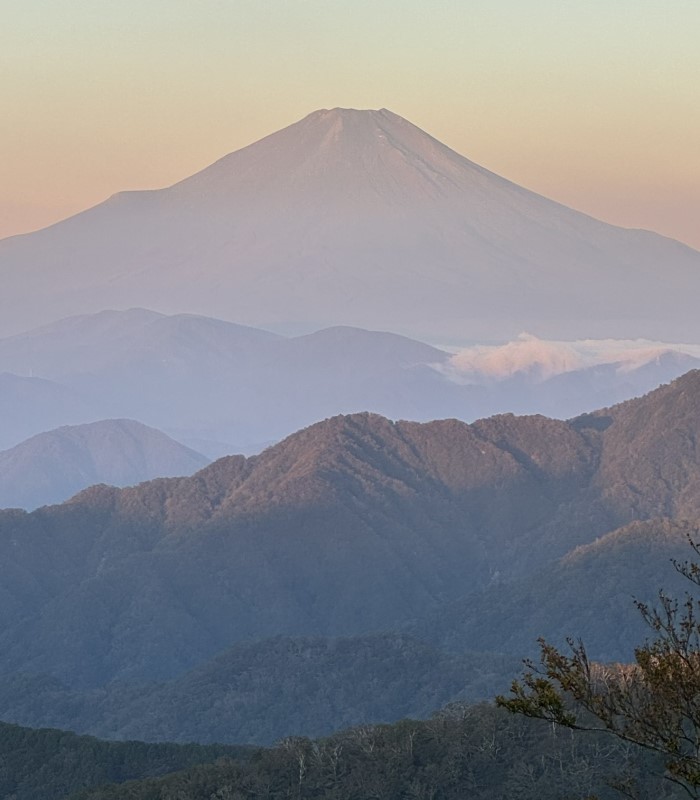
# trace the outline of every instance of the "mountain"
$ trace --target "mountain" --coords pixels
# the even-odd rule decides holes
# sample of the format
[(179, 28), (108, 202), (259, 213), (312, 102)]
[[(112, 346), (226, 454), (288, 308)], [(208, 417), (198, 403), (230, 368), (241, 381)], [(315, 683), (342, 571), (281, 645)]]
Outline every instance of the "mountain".
[[(448, 353), (395, 334), (336, 327), (289, 339), (258, 329), (194, 315), (165, 316), (139, 308), (121, 312), (110, 311), (70, 318), (23, 334), (0, 340), (0, 371), (43, 377), (68, 395), (80, 399), (76, 406), (92, 419), (127, 417), (164, 430), (179, 440), (218, 454), (252, 450), (332, 414), (370, 409), (394, 416), (426, 418), (457, 414), (470, 392), (437, 373), (432, 366), (446, 362)], [(53, 423), (61, 413), (71, 414), (70, 423), (77, 422), (75, 407), (58, 405), (46, 412)], [(23, 430), (34, 424), (33, 434), (48, 429), (36, 415), (24, 422)], [(24, 408), (18, 393), (14, 413), (5, 416), (12, 422), (23, 419)], [(0, 419), (0, 433), (8, 441), (15, 430)], [(6, 406), (13, 408), (13, 394), (7, 394)]]
[(286, 128), (225, 157), (200, 172), (165, 189), (117, 194), (99, 205), (44, 230), (0, 241), (0, 333), (5, 335), (70, 315), (143, 305), (166, 313), (191, 312), (282, 330), (307, 330), (339, 324), (392, 331), (433, 341), (504, 340), (525, 330), (553, 338), (641, 336), (674, 341), (697, 341), (700, 328), (694, 302), (700, 288), (700, 253), (648, 231), (621, 230), (532, 193), (469, 161), (391, 111), (319, 110)]
[(614, 362), (576, 369), (553, 375), (542, 381), (528, 384), (519, 376), (502, 382), (499, 386), (502, 402), (506, 402), (508, 397), (516, 398), (516, 408), (520, 413), (537, 412), (556, 417), (573, 417), (603, 406), (611, 406), (645, 394), (663, 384), (671, 382), (685, 373), (700, 367), (700, 359), (678, 352), (666, 351), (642, 363)]
[(480, 653), (450, 654), (404, 635), (387, 633), (335, 639), (316, 637), (277, 637), (259, 642), (239, 644), (185, 674), (167, 682), (135, 686), (114, 683), (102, 688), (83, 691), (69, 688), (50, 677), (19, 675), (0, 677), (0, 713), (4, 720), (43, 727), (55, 725), (114, 739), (144, 739), (148, 741), (245, 742), (251, 744), (269, 744), (289, 735), (324, 735), (354, 725), (393, 721), (407, 717), (426, 718), (450, 700), (486, 700), (505, 690), (520, 670), (520, 658)]
[(667, 519), (654, 519), (629, 524), (571, 552), (562, 558), (530, 574), (499, 582), (430, 613), (407, 626), (406, 630), (416, 637), (452, 652), (460, 653), (472, 647), (494, 648), (503, 653), (536, 658), (538, 652), (537, 639), (541, 637), (565, 650), (567, 637), (582, 638), (592, 659), (630, 663), (636, 647), (652, 634), (638, 611), (635, 600), (653, 605), (658, 603), (660, 589), (672, 596), (682, 597), (691, 585), (672, 566), (672, 559), (683, 563), (693, 554), (688, 546), (688, 534), (696, 534), (698, 527)]
[(51, 674), (74, 688), (102, 685), (109, 680), (166, 680), (196, 666), (232, 644), (278, 635), (347, 636), (392, 629), (493, 584), (523, 577), (573, 550), (633, 521), (672, 515), (692, 520), (700, 518), (700, 461), (694, 445), (700, 434), (700, 372), (693, 372), (645, 397), (566, 422), (539, 417), (497, 416), (468, 425), (451, 419), (429, 423), (392, 422), (371, 413), (335, 417), (301, 431), (255, 457), (226, 457), (188, 478), (161, 479), (123, 490), (94, 486), (64, 504), (29, 513), (0, 512), (0, 670)]
[(443, 800), (491, 800), (510, 797), (522, 800), (556, 800), (586, 797), (613, 800), (621, 795), (610, 784), (616, 781), (635, 788), (635, 796), (657, 800), (679, 800), (687, 794), (664, 779), (660, 755), (638, 750), (600, 731), (574, 736), (542, 721), (510, 714), (491, 705), (452, 704), (425, 721), (406, 719), (391, 725), (362, 725), (318, 740), (289, 736), (272, 748), (259, 750), (249, 760), (221, 760), (157, 779), (136, 781), (127, 786), (102, 786), (71, 796), (70, 800), (205, 800), (249, 798), (253, 800), (283, 800), (318, 797), (333, 800), (376, 798), (439, 798)]
[(34, 730), (0, 722), (0, 796), (6, 800), (59, 800), (79, 790), (97, 788), (106, 783), (116, 784), (148, 778), (154, 778), (199, 764), (212, 763), (223, 758), (247, 761), (254, 752), (250, 748), (215, 745), (204, 746), (198, 745), (149, 744), (142, 742), (107, 742), (58, 730)]
[(139, 483), (157, 477), (188, 475), (207, 465), (208, 459), (176, 442), (161, 432), (131, 420), (103, 420), (83, 425), (62, 427), (33, 437), (10, 449), (0, 452), (0, 507), (19, 507), (29, 509), (48, 504), (62, 502), (86, 487), (99, 483), (123, 486)]
[[(0, 340), (0, 386), (0, 447), (12, 447), (28, 437), (59, 426), (110, 418), (130, 418), (161, 430), (212, 458), (233, 453), (255, 453), (299, 429), (332, 415), (369, 410), (390, 418), (420, 421), (452, 417), (468, 421), (506, 411), (566, 418), (636, 396), (678, 376), (700, 363), (690, 355), (653, 348), (632, 360), (589, 366), (574, 364), (562, 374), (549, 374), (536, 359), (557, 360), (558, 346), (533, 340), (514, 343), (519, 355), (514, 360), (511, 344), (490, 349), (486, 362), (468, 370), (460, 369), (466, 350), (457, 356), (415, 340), (385, 332), (338, 326), (301, 336), (285, 337), (264, 330), (195, 315), (164, 315), (141, 308), (74, 317)], [(493, 362), (507, 366), (505, 374), (493, 376)]]
[(0, 449), (8, 448), (37, 433), (62, 425), (90, 422), (97, 419), (90, 405), (80, 393), (60, 383), (39, 377), (15, 374), (0, 370)]
[[(465, 585), (486, 583), (490, 569), (501, 564), (505, 541), (523, 555), (523, 563), (544, 557), (537, 543), (568, 499), (578, 476), (590, 471), (591, 450), (583, 437), (563, 423), (534, 418), (523, 421), (520, 439), (529, 437), (537, 448), (536, 462), (528, 464), (494, 441), (507, 434), (508, 420), (483, 434), (455, 421), (429, 424), (394, 423), (366, 414), (332, 419), (305, 430), (254, 458), (232, 457), (216, 462), (190, 478), (161, 479), (126, 490), (93, 486), (62, 506), (43, 508), (31, 514), (0, 513), (0, 544), (3, 568), (0, 640), (4, 672), (20, 669), (51, 673), (73, 685), (93, 685), (114, 678), (166, 678), (193, 666), (236, 641), (280, 634), (346, 635), (393, 627), (441, 599), (461, 594)], [(526, 549), (516, 543), (523, 525), (534, 528)], [(507, 491), (509, 502), (495, 502)]]

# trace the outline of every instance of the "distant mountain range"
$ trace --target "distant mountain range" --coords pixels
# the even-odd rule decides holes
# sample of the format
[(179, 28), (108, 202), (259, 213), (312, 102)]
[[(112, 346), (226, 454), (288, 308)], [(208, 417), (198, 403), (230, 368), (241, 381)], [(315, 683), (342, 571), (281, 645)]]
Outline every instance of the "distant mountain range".
[(368, 410), (391, 418), (421, 421), (449, 417), (470, 421), (499, 412), (540, 413), (564, 419), (644, 393), (700, 364), (700, 360), (687, 353), (654, 346), (613, 354), (605, 364), (576, 360), (563, 371), (551, 368), (550, 362), (560, 357), (561, 346), (531, 340), (489, 349), (488, 356), (474, 359), (469, 349), (457, 355), (395, 334), (339, 326), (292, 338), (215, 319), (186, 315), (166, 316), (142, 309), (78, 316), (0, 341), (0, 449), (10, 448), (29, 437), (57, 427), (114, 418), (131, 418), (158, 429), (211, 458), (240, 452), (253, 453), (301, 428), (336, 414)]
[[(537, 586), (522, 590), (523, 582), (561, 557), (563, 574), (575, 563), (597, 563), (571, 552), (638, 520), (663, 529), (661, 518), (695, 521), (700, 517), (700, 459), (695, 445), (700, 438), (700, 372), (695, 371), (643, 398), (565, 422), (540, 417), (497, 416), (468, 425), (452, 419), (424, 424), (389, 421), (371, 413), (336, 417), (301, 431), (255, 457), (225, 457), (190, 477), (155, 480), (127, 489), (92, 487), (66, 503), (27, 514), (16, 510), (0, 512), (0, 672), (50, 673), (72, 688), (96, 687), (111, 680), (170, 680), (234, 644), (274, 636), (347, 636), (398, 629), (437, 612), (466, 600), (450, 631), (435, 626), (434, 642), (444, 647), (459, 639), (471, 650), (518, 649), (507, 644), (514, 625), (547, 634), (546, 619), (551, 619), (558, 636), (568, 621), (575, 632), (591, 604), (590, 592), (569, 596), (567, 617), (538, 617)], [(496, 585), (505, 599), (510, 591), (521, 600), (502, 619), (505, 627), (467, 636), (459, 630), (478, 631), (468, 613), (486, 615), (476, 596)], [(634, 527), (591, 549), (592, 557), (630, 558), (624, 542), (636, 543)], [(663, 539), (657, 548), (649, 538), (649, 582), (658, 566), (658, 586), (667, 582), (669, 549)], [(616, 644), (602, 633), (598, 651), (612, 657), (628, 657), (627, 639)], [(604, 586), (617, 593), (624, 583), (596, 581), (597, 602), (604, 602)], [(580, 581), (591, 581), (602, 566), (593, 566)], [(683, 537), (671, 538), (682, 554)]]
[(136, 422), (122, 419), (101, 421), (82, 425), (61, 427), (47, 433), (39, 434), (8, 450), (0, 451), (0, 507), (19, 507), (29, 509), (48, 504), (62, 502), (81, 490), (98, 483), (127, 486), (158, 477), (190, 475), (210, 462), (206, 457), (176, 442), (159, 431)]
[(16, 374), (0, 371), (0, 449), (5, 449), (13, 446), (32, 436), (63, 425), (72, 425), (101, 419), (91, 408), (88, 402), (77, 393), (65, 386), (43, 378)]
[(43, 230), (0, 241), (0, 334), (7, 335), (69, 315), (143, 305), (166, 313), (191, 312), (289, 332), (307, 331), (338, 324), (388, 330), (431, 341), (504, 341), (525, 330), (545, 338), (642, 337), (674, 341), (700, 341), (700, 328), (695, 299), (700, 293), (700, 252), (650, 232), (616, 228), (544, 198), (474, 164), (391, 111), (319, 110), (288, 127), (227, 156), (197, 174), (163, 190), (119, 193), (100, 205)]
[[(592, 658), (627, 660), (645, 633), (631, 597), (653, 603), (657, 586), (682, 593), (683, 580), (668, 562), (688, 557), (688, 536), (700, 539), (700, 345), (663, 345), (659, 342), (700, 342), (700, 253), (656, 234), (613, 227), (520, 188), (459, 155), (390, 111), (321, 110), (164, 190), (124, 193), (48, 229), (0, 241), (0, 646), (0, 718), (122, 737), (263, 742), (363, 725), (324, 744), (293, 739), (247, 763), (247, 750), (114, 746), (0, 725), (0, 795), (29, 799), (49, 785), (53, 796), (107, 780), (126, 780), (234, 754), (240, 760), (194, 769), (161, 785), (176, 792), (192, 779), (207, 796), (228, 796), (241, 775), (266, 794), (301, 795), (301, 769), (320, 767), (319, 788), (351, 751), (352, 796), (430, 796), (438, 785), (415, 753), (447, 750), (442, 771), (466, 781), (464, 747), (484, 774), (504, 775), (496, 741), (525, 741), (523, 731), (491, 710), (449, 711), (423, 727), (403, 722), (378, 734), (368, 723), (429, 714), (440, 704), (502, 691), (540, 635), (560, 645), (569, 634), (585, 636)], [(542, 735), (540, 797), (562, 795), (580, 764), (574, 745), (546, 770)], [(375, 744), (406, 782), (401, 791), (371, 777)], [(509, 797), (526, 774), (517, 760), (502, 789)], [(128, 789), (140, 797), (160, 788), (154, 783)], [(580, 794), (594, 786), (584, 769)]]

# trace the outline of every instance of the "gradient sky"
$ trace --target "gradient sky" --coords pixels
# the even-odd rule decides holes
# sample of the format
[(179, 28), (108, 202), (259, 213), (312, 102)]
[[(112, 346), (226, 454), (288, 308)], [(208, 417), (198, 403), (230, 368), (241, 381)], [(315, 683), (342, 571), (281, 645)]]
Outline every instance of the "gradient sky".
[(236, 149), (323, 107), (391, 108), (474, 161), (529, 188), (613, 223), (652, 229), (700, 247), (700, 2), (693, 0), (294, 0), (0, 0), (0, 237), (34, 229), (93, 205), (116, 191), (169, 185)]

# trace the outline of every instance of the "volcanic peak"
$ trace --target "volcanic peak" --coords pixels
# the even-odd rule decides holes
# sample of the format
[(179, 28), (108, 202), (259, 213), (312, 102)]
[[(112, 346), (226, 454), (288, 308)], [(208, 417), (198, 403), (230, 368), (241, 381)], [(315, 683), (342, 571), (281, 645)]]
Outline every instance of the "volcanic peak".
[(139, 305), (170, 314), (185, 311), (281, 330), (307, 330), (341, 324), (382, 329), (433, 341), (501, 339), (524, 329), (544, 338), (644, 338), (692, 340), (699, 321), (694, 300), (700, 290), (699, 254), (654, 234), (617, 229), (560, 205), (479, 167), (391, 111), (340, 109), (322, 110), (225, 157), (200, 172), (166, 189), (123, 194), (50, 228), (0, 244), (1, 328), (6, 335), (64, 316)]
[(195, 193), (200, 198), (213, 193), (217, 195), (241, 191), (247, 186), (252, 193), (273, 190), (285, 198), (291, 192), (303, 205), (312, 204), (341, 187), (348, 198), (378, 197), (403, 203), (421, 198), (433, 200), (452, 195), (464, 187), (478, 185), (485, 177), (503, 184), (509, 183), (466, 159), (400, 116), (386, 109), (364, 110), (335, 108), (313, 112), (297, 122), (241, 149), (227, 155), (202, 171), (176, 184), (166, 191), (181, 194)]

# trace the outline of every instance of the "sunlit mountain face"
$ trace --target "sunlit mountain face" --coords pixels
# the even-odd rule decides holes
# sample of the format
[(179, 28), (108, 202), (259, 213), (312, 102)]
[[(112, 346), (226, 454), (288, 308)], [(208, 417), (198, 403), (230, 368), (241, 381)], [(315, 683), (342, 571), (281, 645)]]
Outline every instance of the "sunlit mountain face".
[(596, 220), (526, 190), (478, 166), (391, 111), (319, 110), (298, 122), (224, 158), (194, 176), (163, 190), (119, 193), (102, 204), (47, 229), (0, 242), (0, 336), (73, 314), (140, 306), (163, 312), (194, 312), (287, 332), (302, 332), (329, 325), (343, 324), (387, 330), (437, 342), (504, 341), (525, 330), (543, 338), (644, 337), (675, 341), (698, 341), (700, 326), (695, 300), (700, 289), (700, 253), (649, 232), (624, 230)]

